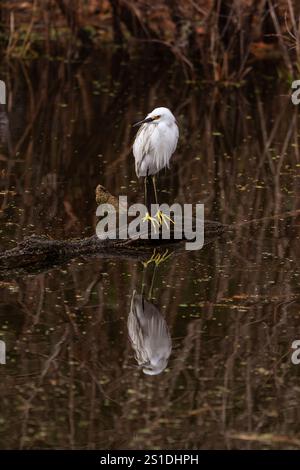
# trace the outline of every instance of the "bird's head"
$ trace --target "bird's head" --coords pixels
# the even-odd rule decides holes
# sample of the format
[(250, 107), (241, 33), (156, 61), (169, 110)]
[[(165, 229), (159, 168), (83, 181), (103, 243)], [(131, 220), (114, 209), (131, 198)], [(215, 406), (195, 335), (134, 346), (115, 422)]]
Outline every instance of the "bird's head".
[(141, 125), (147, 123), (160, 124), (158, 123), (163, 122), (169, 125), (176, 123), (176, 120), (174, 116), (171, 111), (167, 108), (163, 107), (158, 107), (148, 114), (145, 119), (134, 124), (133, 127)]
[(141, 365), (143, 373), (147, 375), (157, 375), (163, 372), (164, 370), (167, 366), (168, 362), (168, 358), (162, 358), (154, 364), (149, 363)]

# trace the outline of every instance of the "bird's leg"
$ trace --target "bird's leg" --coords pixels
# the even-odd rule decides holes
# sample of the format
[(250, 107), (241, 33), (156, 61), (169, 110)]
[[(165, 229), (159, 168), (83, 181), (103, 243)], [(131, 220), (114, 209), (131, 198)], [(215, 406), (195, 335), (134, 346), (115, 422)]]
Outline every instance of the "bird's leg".
[(156, 233), (156, 224), (159, 225), (158, 221), (155, 218), (155, 217), (150, 216), (151, 210), (151, 197), (150, 197), (148, 185), (150, 184), (151, 178), (151, 177), (147, 175), (144, 180), (145, 188), (145, 204), (147, 208), (147, 210), (146, 214), (142, 220), (143, 222), (147, 222), (150, 221), (154, 228), (154, 232)]
[[(165, 214), (160, 210), (158, 210), (155, 216), (158, 220), (158, 225), (162, 226), (164, 222), (167, 228), (169, 228), (169, 226), (167, 222), (167, 220), (174, 224), (176, 223), (169, 217), (169, 216)], [(155, 197), (155, 202), (158, 207), (159, 207), (158, 199), (157, 194), (156, 184), (156, 180), (155, 176), (152, 176), (152, 179)]]
[(148, 294), (148, 300), (151, 301), (153, 294), (152, 296), (154, 286), (154, 282), (156, 271), (156, 267), (157, 267), (155, 264), (154, 269), (152, 275), (152, 277), (150, 287)]
[(152, 177), (152, 182), (154, 190), (155, 202), (156, 205), (158, 205), (157, 189), (156, 188), (156, 178), (154, 174)]

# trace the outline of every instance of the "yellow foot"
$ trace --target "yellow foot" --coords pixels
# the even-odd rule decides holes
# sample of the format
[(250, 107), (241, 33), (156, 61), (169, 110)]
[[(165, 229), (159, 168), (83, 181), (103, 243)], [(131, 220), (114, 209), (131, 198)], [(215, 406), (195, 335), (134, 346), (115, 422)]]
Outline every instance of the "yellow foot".
[(156, 250), (155, 248), (150, 259), (144, 262), (142, 262), (143, 265), (146, 269), (147, 267), (147, 266), (153, 262), (155, 262), (158, 255), (156, 252)]
[(166, 226), (168, 229), (169, 227), (167, 220), (168, 221), (172, 223), (175, 224), (175, 223), (169, 216), (165, 214), (161, 211), (159, 210), (156, 214), (155, 216), (158, 220), (159, 221), (158, 223), (159, 225), (163, 225), (164, 222)]
[(172, 252), (170, 252), (170, 254), (168, 249), (162, 254), (156, 252), (156, 250), (155, 248), (150, 259), (142, 263), (145, 268), (147, 268), (147, 266), (153, 262), (157, 266), (162, 263), (166, 261), (172, 254)]
[(150, 221), (154, 228), (154, 232), (156, 233), (156, 223), (158, 227), (159, 225), (159, 224), (157, 220), (153, 217), (152, 218), (148, 212), (147, 212), (145, 216), (142, 220), (143, 222), (147, 222)]
[(154, 260), (156, 266), (157, 266), (162, 263), (166, 261), (172, 254), (172, 251), (170, 254), (168, 248), (162, 255), (158, 253), (156, 256)]

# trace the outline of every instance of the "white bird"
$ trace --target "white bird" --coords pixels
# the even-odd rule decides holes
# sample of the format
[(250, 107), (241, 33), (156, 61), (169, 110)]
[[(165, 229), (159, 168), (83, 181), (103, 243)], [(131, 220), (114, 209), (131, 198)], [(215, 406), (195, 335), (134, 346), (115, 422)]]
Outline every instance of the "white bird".
[(162, 314), (152, 303), (148, 301), (141, 295), (138, 295), (134, 290), (131, 302), (131, 306), (127, 324), (129, 337), (134, 350), (136, 359), (143, 372), (148, 375), (156, 375), (160, 373), (166, 368), (172, 349), (171, 339), (166, 321)]
[(160, 107), (155, 109), (150, 113), (141, 121), (133, 125), (136, 126), (141, 126), (136, 136), (133, 146), (133, 152), (135, 160), (135, 166), (137, 177), (145, 177), (145, 200), (148, 211), (143, 220), (145, 221), (149, 220), (153, 223), (162, 224), (165, 219), (172, 220), (160, 211), (157, 212), (156, 216), (159, 222), (157, 222), (156, 218), (150, 217), (151, 209), (151, 196), (150, 191), (154, 191), (155, 204), (158, 204), (157, 197), (155, 179), (155, 175), (162, 169), (169, 166), (170, 159), (176, 149), (179, 135), (178, 125), (174, 116), (168, 108)]

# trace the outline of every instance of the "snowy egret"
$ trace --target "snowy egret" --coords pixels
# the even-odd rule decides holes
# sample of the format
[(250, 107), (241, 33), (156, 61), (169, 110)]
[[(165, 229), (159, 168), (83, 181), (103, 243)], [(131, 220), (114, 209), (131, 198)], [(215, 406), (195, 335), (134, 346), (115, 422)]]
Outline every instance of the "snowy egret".
[(114, 196), (103, 186), (99, 184), (96, 188), (95, 192), (96, 196), (96, 202), (98, 205), (103, 204), (110, 204), (114, 206), (117, 211), (118, 209), (118, 198)]
[(127, 324), (129, 337), (134, 350), (136, 359), (143, 372), (148, 375), (156, 375), (161, 373), (167, 366), (172, 349), (171, 339), (167, 323), (162, 313), (150, 302), (141, 295), (139, 295), (134, 291), (132, 297), (130, 311)]
[(155, 228), (155, 224), (160, 225), (164, 222), (167, 224), (166, 219), (171, 221), (170, 218), (159, 210), (154, 217), (150, 217), (151, 209), (152, 194), (154, 193), (155, 204), (158, 204), (156, 188), (155, 175), (162, 169), (169, 166), (170, 159), (176, 148), (178, 140), (179, 134), (178, 126), (175, 117), (169, 109), (164, 107), (156, 108), (147, 115), (145, 119), (134, 124), (134, 126), (141, 126), (136, 136), (133, 146), (133, 152), (135, 159), (135, 166), (137, 177), (145, 177), (145, 201), (148, 211), (142, 221), (150, 221)]

